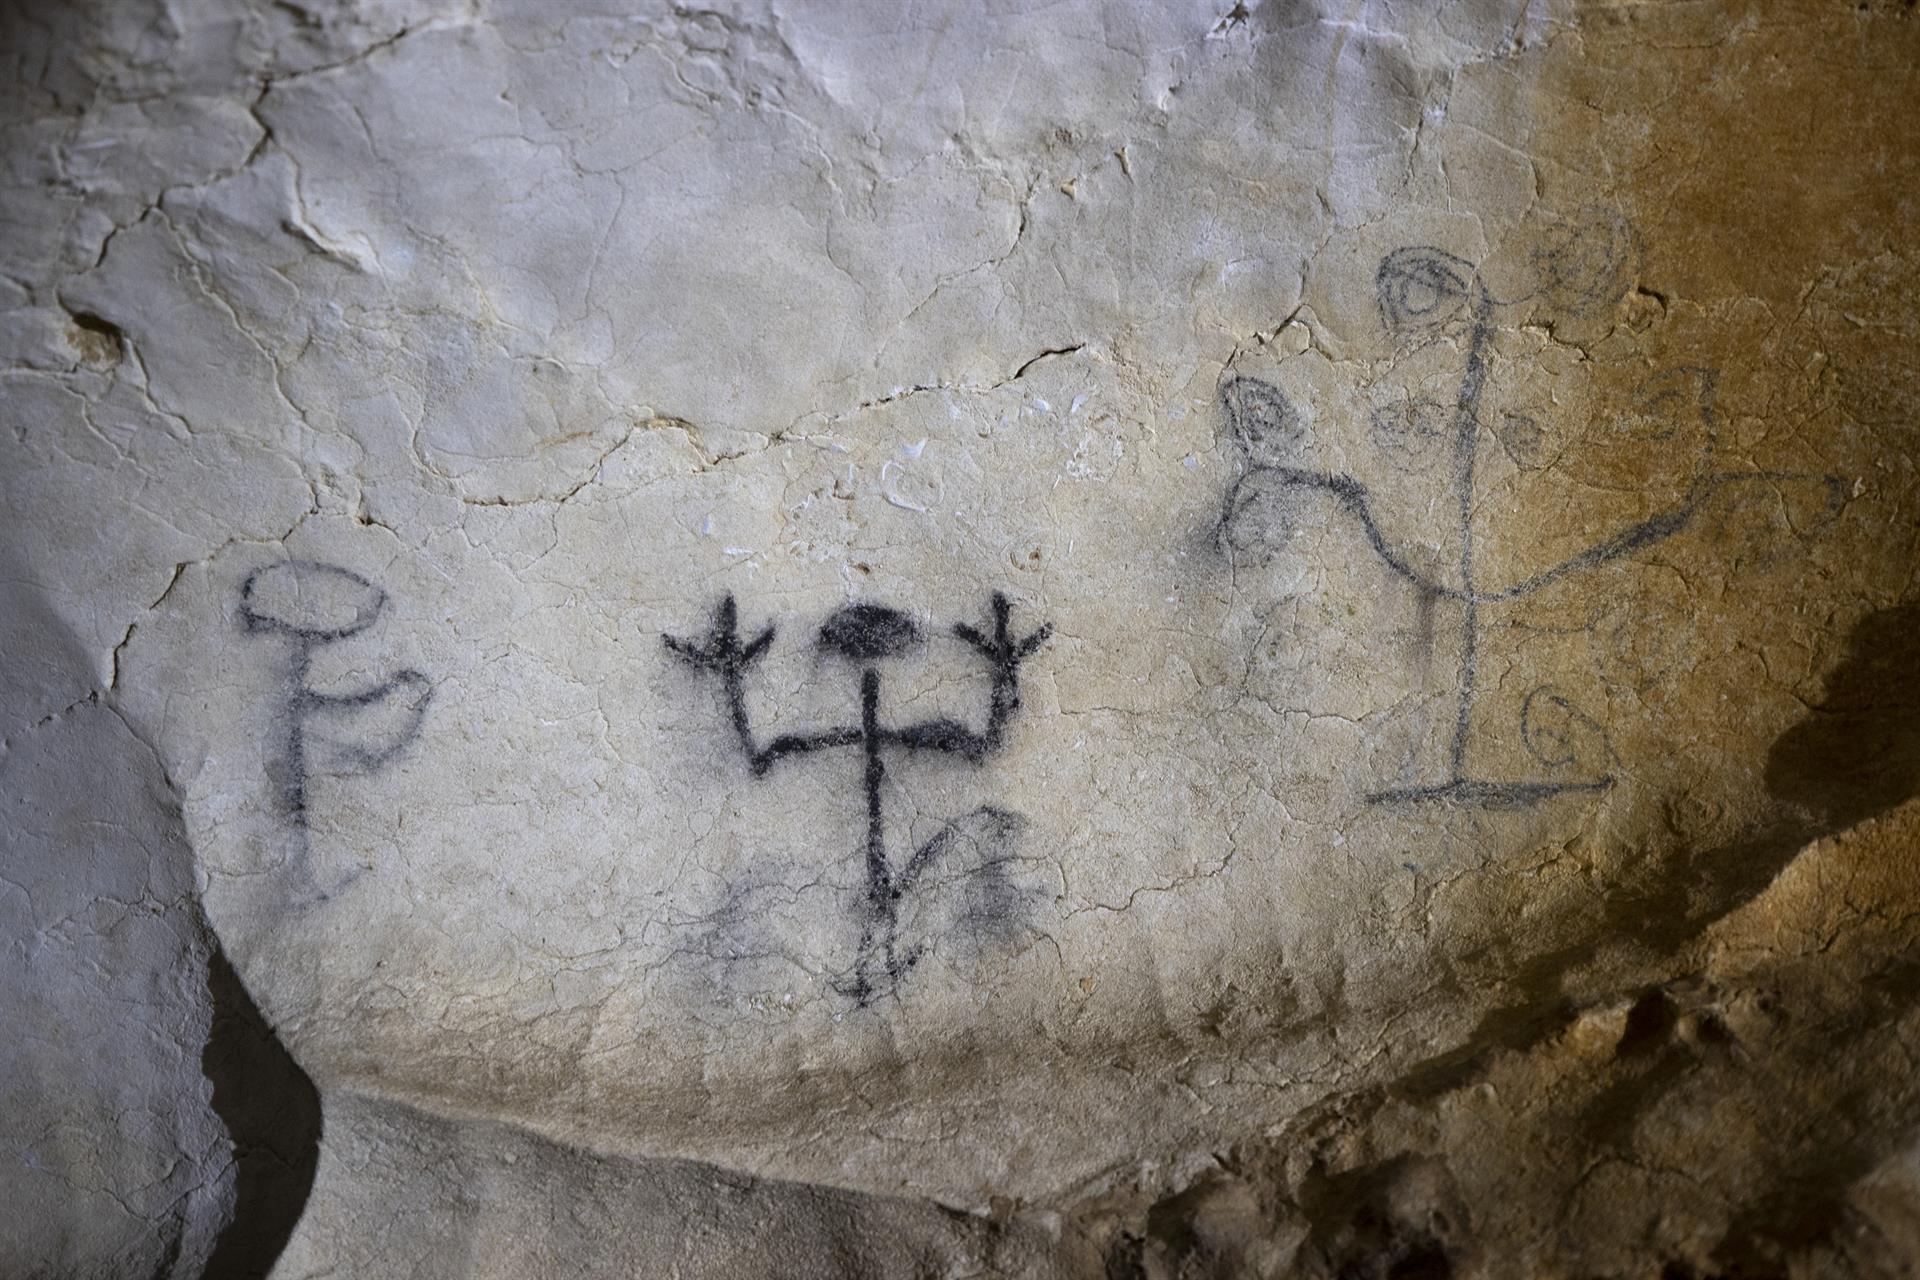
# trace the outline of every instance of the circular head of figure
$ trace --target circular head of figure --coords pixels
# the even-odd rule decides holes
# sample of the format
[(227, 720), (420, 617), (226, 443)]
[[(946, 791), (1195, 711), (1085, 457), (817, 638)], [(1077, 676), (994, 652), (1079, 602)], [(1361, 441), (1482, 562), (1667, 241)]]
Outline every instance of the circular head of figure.
[(1383, 322), (1393, 334), (1414, 333), (1440, 325), (1454, 315), (1468, 295), (1475, 268), (1466, 261), (1431, 246), (1412, 246), (1394, 250), (1383, 259), (1375, 279)]
[(1553, 221), (1531, 252), (1538, 293), (1561, 312), (1577, 317), (1606, 312), (1624, 296), (1634, 276), (1637, 245), (1632, 225), (1616, 211), (1592, 205), (1571, 218)]
[(248, 630), (280, 631), (320, 643), (342, 639), (363, 631), (374, 622), (385, 605), (385, 593), (364, 577), (334, 565), (299, 559), (270, 564), (255, 571), (246, 580), (241, 591), (241, 613)]
[(908, 615), (888, 607), (870, 604), (855, 604), (843, 607), (830, 615), (820, 629), (818, 640), (820, 647), (856, 661), (865, 661), (896, 655), (919, 640), (919, 632)]
[(1250, 462), (1262, 465), (1277, 465), (1291, 460), (1299, 453), (1305, 438), (1305, 426), (1301, 413), (1278, 388), (1260, 379), (1236, 375), (1222, 385), (1220, 395), (1235, 439)]

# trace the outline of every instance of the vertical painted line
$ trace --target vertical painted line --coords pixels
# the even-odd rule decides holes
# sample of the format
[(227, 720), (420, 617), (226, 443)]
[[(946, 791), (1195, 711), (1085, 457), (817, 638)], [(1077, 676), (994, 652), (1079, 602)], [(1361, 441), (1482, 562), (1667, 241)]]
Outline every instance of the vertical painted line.
[(1464, 778), (1466, 750), (1477, 678), (1478, 604), (1475, 570), (1473, 519), (1475, 469), (1479, 432), (1478, 408), (1487, 372), (1486, 350), (1491, 334), (1490, 315), (1491, 301), (1483, 286), (1476, 282), (1472, 327), (1465, 371), (1456, 405), (1454, 466), (1461, 535), (1461, 574), (1464, 612), (1459, 697), (1450, 756), (1450, 781), (1457, 782)]

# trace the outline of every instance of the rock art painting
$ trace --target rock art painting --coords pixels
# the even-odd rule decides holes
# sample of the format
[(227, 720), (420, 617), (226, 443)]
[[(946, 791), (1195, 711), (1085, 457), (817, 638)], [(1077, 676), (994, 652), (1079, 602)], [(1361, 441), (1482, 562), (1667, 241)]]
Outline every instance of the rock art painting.
[(294, 856), (288, 873), (295, 902), (323, 900), (348, 882), (319, 883), (313, 866), (309, 814), (312, 783), (316, 775), (345, 776), (378, 772), (405, 751), (420, 733), (432, 694), (432, 683), (424, 673), (408, 667), (347, 692), (322, 691), (311, 684), (316, 652), (359, 635), (374, 625), (389, 602), (385, 591), (360, 575), (336, 565), (308, 560), (286, 560), (255, 570), (239, 588), (239, 614), (248, 633), (279, 638), (289, 651), (276, 722), (280, 737), (269, 752), (267, 769), (281, 817), (293, 835)]
[[(1456, 385), (1448, 398), (1405, 399), (1373, 413), (1369, 428), (1376, 438), (1402, 450), (1428, 449), (1450, 455), (1450, 485), (1442, 498), (1456, 510), (1454, 561), (1441, 573), (1424, 570), (1385, 533), (1370, 488), (1355, 476), (1302, 466), (1303, 414), (1282, 389), (1261, 379), (1233, 375), (1222, 382), (1220, 400), (1241, 465), (1223, 501), (1215, 538), (1230, 551), (1282, 544), (1299, 514), (1290, 500), (1309, 494), (1425, 605), (1445, 604), (1458, 619), (1458, 686), (1443, 777), (1369, 792), (1369, 803), (1396, 806), (1437, 803), (1489, 808), (1528, 807), (1557, 796), (1599, 793), (1614, 785), (1602, 724), (1550, 685), (1533, 688), (1522, 703), (1520, 735), (1544, 776), (1529, 778), (1487, 777), (1472, 767), (1476, 706), (1484, 679), (1480, 655), (1488, 609), (1522, 600), (1683, 533), (1715, 503), (1739, 504), (1758, 492), (1796, 489), (1810, 495), (1821, 515), (1802, 535), (1811, 537), (1840, 512), (1848, 485), (1837, 475), (1723, 467), (1714, 456), (1715, 370), (1696, 366), (1659, 369), (1642, 384), (1612, 438), (1660, 447), (1676, 437), (1675, 421), (1691, 415), (1703, 428), (1684, 495), (1678, 503), (1603, 537), (1563, 560), (1513, 581), (1491, 581), (1475, 555), (1482, 515), (1475, 474), (1482, 450), (1495, 436), (1482, 411), (1498, 311), (1545, 296), (1577, 313), (1616, 301), (1622, 288), (1632, 234), (1620, 221), (1599, 217), (1587, 231), (1563, 230), (1536, 258), (1538, 293), (1497, 300), (1473, 264), (1430, 245), (1398, 248), (1382, 258), (1375, 277), (1380, 321), (1403, 351), (1434, 343), (1456, 343), (1461, 352)], [(1593, 745), (1576, 751), (1576, 736)]]
[[(881, 662), (925, 641), (920, 629), (907, 614), (882, 604), (851, 604), (833, 613), (820, 626), (815, 642), (819, 650), (859, 671), (859, 722), (797, 734), (780, 734), (762, 745), (753, 732), (745, 676), (776, 639), (772, 624), (743, 644), (734, 597), (722, 598), (706, 636), (696, 640), (664, 636), (665, 647), (687, 664), (718, 677), (735, 743), (755, 780), (768, 776), (781, 761), (824, 750), (858, 748), (866, 825), (864, 856), (866, 887), (860, 942), (851, 972), (838, 988), (861, 1006), (895, 990), (920, 961), (926, 942), (905, 943), (901, 937), (901, 906), (937, 874), (944, 879), (939, 892), (959, 893), (958, 880), (999, 876), (1022, 823), (1018, 815), (988, 805), (951, 820), (902, 860), (886, 850), (883, 793), (888, 752), (954, 757), (977, 767), (1002, 749), (1009, 724), (1020, 708), (1020, 668), (1044, 646), (1053, 628), (1045, 623), (1021, 635), (1010, 629), (1012, 606), (1005, 594), (993, 594), (985, 628), (957, 622), (950, 631), (985, 662), (992, 676), (985, 717), (979, 730), (945, 717), (896, 726), (883, 723)], [(964, 867), (948, 865), (963, 848), (971, 853)]]
[(521, 1280), (1003, 1277), (1008, 1280), (1912, 1279), (1920, 1243), (1920, 568), (1920, 8), (1910, 0), (615, 0), (6, 0), (0, 12), (0, 970), (0, 1280)]

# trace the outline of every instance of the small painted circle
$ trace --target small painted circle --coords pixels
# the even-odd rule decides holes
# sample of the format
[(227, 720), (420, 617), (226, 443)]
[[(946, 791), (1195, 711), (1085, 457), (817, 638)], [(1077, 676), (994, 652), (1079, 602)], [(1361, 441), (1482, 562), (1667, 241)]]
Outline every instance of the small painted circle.
[(1549, 430), (1533, 414), (1512, 410), (1502, 410), (1489, 426), (1511, 462), (1521, 470), (1543, 470), (1552, 460), (1552, 439)]
[(1299, 454), (1305, 439), (1305, 425), (1300, 411), (1276, 386), (1254, 377), (1234, 376), (1222, 385), (1220, 393), (1232, 429), (1243, 451), (1255, 464), (1274, 465), (1289, 462)]
[(1618, 303), (1629, 287), (1635, 267), (1636, 242), (1632, 226), (1616, 211), (1592, 205), (1572, 218), (1554, 222), (1531, 254), (1539, 295), (1561, 311), (1578, 317), (1603, 312)]
[(889, 607), (871, 604), (855, 604), (841, 608), (828, 617), (820, 629), (818, 643), (820, 647), (857, 661), (865, 661), (896, 655), (917, 642), (920, 637), (918, 629), (907, 615)]
[(1393, 400), (1373, 409), (1368, 419), (1374, 441), (1382, 448), (1408, 454), (1420, 452), (1449, 434), (1459, 411), (1431, 397), (1424, 397)]
[(1633, 393), (1627, 411), (1616, 426), (1618, 433), (1631, 440), (1655, 443), (1671, 441), (1684, 435), (1689, 438), (1702, 437), (1710, 444), (1717, 372), (1704, 367), (1680, 366), (1659, 371), (1647, 377)]
[(335, 565), (296, 558), (267, 565), (252, 572), (242, 585), (240, 613), (248, 630), (282, 632), (313, 642), (325, 643), (353, 636), (371, 626), (385, 606), (386, 592), (362, 576)]
[(1447, 321), (1468, 297), (1474, 272), (1471, 263), (1431, 246), (1411, 246), (1394, 250), (1382, 260), (1375, 279), (1383, 322), (1391, 333), (1406, 333), (1427, 329)]

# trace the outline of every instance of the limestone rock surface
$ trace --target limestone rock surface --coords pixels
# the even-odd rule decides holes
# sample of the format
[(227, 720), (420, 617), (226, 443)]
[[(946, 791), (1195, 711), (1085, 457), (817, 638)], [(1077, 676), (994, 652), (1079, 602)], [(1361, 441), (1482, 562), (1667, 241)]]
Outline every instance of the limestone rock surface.
[(1917, 17), (1903, 3), (1299, 0), (1028, 4), (426, 0), (26, 0), (8, 9), (0, 323), (0, 670), (9, 1023), (6, 1184), (31, 1211), (0, 1243), (0, 1269), (51, 1275), (242, 1274), (278, 1253), (277, 1275), (1883, 1276), (1920, 1266), (1920, 1085), (1914, 1084), (1920, 689)]

